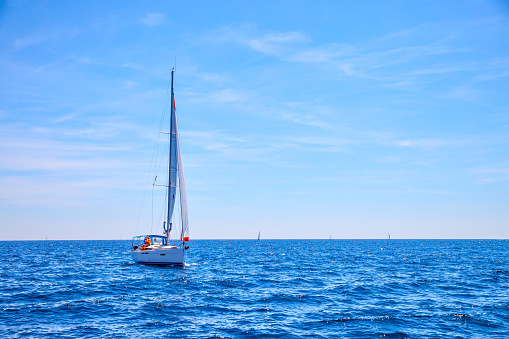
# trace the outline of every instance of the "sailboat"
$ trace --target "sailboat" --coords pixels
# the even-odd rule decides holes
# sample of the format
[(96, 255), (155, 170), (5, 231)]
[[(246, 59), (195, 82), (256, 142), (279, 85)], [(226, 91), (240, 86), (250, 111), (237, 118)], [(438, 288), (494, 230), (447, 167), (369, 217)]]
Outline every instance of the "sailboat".
[(260, 241), (260, 230), (258, 236), (258, 241)]
[[(170, 121), (169, 156), (168, 177), (167, 192), (166, 221), (163, 222), (163, 235), (142, 235), (133, 237), (132, 242), (131, 256), (136, 263), (162, 265), (184, 265), (185, 259), (185, 252), (188, 248), (189, 235), (188, 214), (186, 188), (179, 142), (179, 137), (177, 125), (173, 83), (174, 77), (174, 69), (172, 69), (171, 76), (171, 94), (170, 102), (171, 110)], [(173, 220), (180, 218), (180, 222), (174, 228)]]

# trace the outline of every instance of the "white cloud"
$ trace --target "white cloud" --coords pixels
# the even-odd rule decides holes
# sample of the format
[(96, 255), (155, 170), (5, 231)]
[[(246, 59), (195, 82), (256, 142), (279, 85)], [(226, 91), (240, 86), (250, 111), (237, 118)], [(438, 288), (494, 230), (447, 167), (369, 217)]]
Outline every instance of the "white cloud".
[(463, 85), (459, 85), (461, 86), (456, 86), (442, 96), (442, 97), (447, 98), (458, 99), (466, 101), (473, 101), (477, 100), (480, 96), (480, 91), (471, 87)]
[(283, 120), (290, 121), (297, 124), (305, 125), (317, 127), (325, 129), (330, 129), (333, 127), (328, 123), (321, 119), (316, 115), (312, 113), (305, 113), (299, 112), (292, 110), (278, 110), (277, 113), (279, 117)]
[(76, 114), (69, 114), (65, 115), (55, 119), (53, 122), (54, 123), (58, 123), (71, 120), (74, 118), (75, 118)]
[(433, 68), (421, 69), (409, 72), (410, 75), (425, 75), (440, 74), (456, 72), (468, 71), (472, 70), (472, 67), (465, 67), (449, 66), (451, 67)]
[(16, 49), (20, 49), (34, 45), (43, 43), (51, 38), (50, 36), (35, 35), (27, 37), (18, 39), (16, 39), (14, 44)]
[[(435, 42), (418, 45), (399, 45), (379, 46), (373, 43), (361, 46), (355, 46), (338, 42), (314, 46), (309, 45), (312, 41), (308, 35), (302, 32), (289, 32), (261, 34), (257, 37), (253, 37), (253, 33), (246, 30), (241, 30), (237, 33), (227, 29), (223, 34), (222, 39), (226, 41), (233, 41), (248, 46), (252, 49), (261, 53), (275, 56), (283, 61), (292, 62), (322, 64), (337, 70), (348, 76), (376, 79), (384, 81), (382, 74), (390, 74), (390, 67), (405, 64), (409, 65), (430, 56), (463, 52), (463, 50), (447, 45), (439, 39)], [(446, 65), (439, 69), (428, 69), (420, 70), (408, 74), (414, 76), (418, 74), (422, 75), (446, 72), (460, 71), (457, 66)], [(398, 78), (409, 77), (403, 73), (403, 75), (398, 74)], [(410, 35), (413, 30), (409, 30), (403, 35)], [(400, 78), (399, 82), (405, 80)]]
[(16, 39), (14, 42), (14, 46), (16, 50), (18, 50), (40, 44), (48, 42), (54, 42), (73, 38), (82, 33), (82, 31), (74, 28), (63, 28), (53, 31), (49, 31), (39, 30), (32, 34), (25, 37)]
[(330, 44), (314, 48), (310, 48), (301, 52), (297, 52), (289, 56), (286, 60), (297, 62), (323, 63), (327, 63), (332, 62), (341, 57), (350, 56), (356, 51), (352, 46), (348, 45), (338, 44)]
[(499, 164), (498, 166), (488, 167), (479, 168), (473, 169), (473, 173), (478, 174), (476, 175), (482, 176), (473, 184), (479, 185), (490, 184), (502, 182), (509, 181), (509, 165), (505, 164)]
[(397, 146), (410, 147), (437, 147), (442, 146), (446, 144), (444, 141), (435, 139), (422, 139), (418, 140), (404, 140), (396, 142)]
[(308, 36), (303, 33), (299, 32), (288, 32), (284, 33), (275, 33), (267, 34), (261, 37), (243, 41), (253, 49), (260, 52), (268, 54), (278, 54), (283, 51), (283, 49), (289, 45), (297, 43), (304, 43), (310, 40)]
[(209, 102), (218, 104), (233, 103), (240, 103), (247, 102), (251, 96), (248, 92), (242, 91), (237, 90), (229, 88), (218, 90), (199, 96), (195, 96), (201, 98), (197, 101), (205, 102)]
[(143, 17), (142, 22), (145, 24), (149, 26), (154, 26), (162, 24), (166, 21), (166, 15), (162, 13), (148, 13)]
[(252, 49), (261, 53), (282, 57), (286, 56), (296, 46), (310, 42), (310, 37), (306, 34), (302, 32), (291, 31), (287, 32), (273, 32), (262, 34), (254, 32), (252, 28), (248, 26), (244, 26), (237, 29), (226, 28), (219, 32), (217, 32), (210, 38), (220, 42), (233, 42), (247, 46)]

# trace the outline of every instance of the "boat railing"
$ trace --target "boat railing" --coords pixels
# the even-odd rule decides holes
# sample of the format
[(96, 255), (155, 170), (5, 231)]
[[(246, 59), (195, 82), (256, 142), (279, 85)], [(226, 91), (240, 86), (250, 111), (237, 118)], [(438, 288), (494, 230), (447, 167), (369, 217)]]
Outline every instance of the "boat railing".
[[(141, 249), (145, 243), (149, 245), (145, 246), (144, 250), (153, 250), (163, 246), (172, 245), (171, 243), (167, 243), (166, 241), (166, 237), (165, 236), (157, 235), (142, 235), (140, 236), (136, 236), (132, 238), (132, 245), (131, 247), (132, 251), (136, 251), (141, 250)], [(147, 242), (146, 242), (147, 237), (151, 241)]]

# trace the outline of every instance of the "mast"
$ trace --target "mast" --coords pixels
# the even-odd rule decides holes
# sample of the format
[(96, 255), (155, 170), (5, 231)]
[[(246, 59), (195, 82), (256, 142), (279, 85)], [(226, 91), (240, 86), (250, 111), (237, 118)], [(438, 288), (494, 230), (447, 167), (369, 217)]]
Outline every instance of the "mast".
[(166, 234), (166, 243), (169, 244), (170, 236), (170, 232), (172, 228), (171, 219), (171, 212), (172, 212), (171, 208), (172, 198), (171, 194), (172, 190), (172, 186), (176, 186), (176, 183), (172, 182), (172, 159), (173, 133), (173, 127), (174, 113), (175, 115), (174, 108), (174, 91), (173, 87), (174, 73), (174, 68), (172, 68), (171, 75), (171, 91), (170, 104), (171, 108), (170, 123), (170, 136), (169, 159), (169, 164), (168, 195), (168, 200), (167, 216), (166, 229), (167, 227)]

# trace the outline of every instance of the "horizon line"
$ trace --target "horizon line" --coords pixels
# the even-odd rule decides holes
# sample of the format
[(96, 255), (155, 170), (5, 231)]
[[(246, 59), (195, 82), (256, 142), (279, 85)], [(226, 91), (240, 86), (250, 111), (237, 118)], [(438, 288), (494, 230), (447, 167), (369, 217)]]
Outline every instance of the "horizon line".
[[(390, 239), (384, 238), (264, 238), (259, 240), (256, 238), (202, 238), (192, 239), (189, 241), (239, 241), (247, 241), (251, 240), (256, 241), (279, 240), (385, 240), (389, 241), (394, 240), (509, 240), (509, 238), (391, 238)], [(1, 242), (24, 241), (127, 241), (133, 239), (14, 239), (8, 240), (4, 239), (0, 241)], [(171, 240), (174, 241), (179, 241), (177, 240)]]

